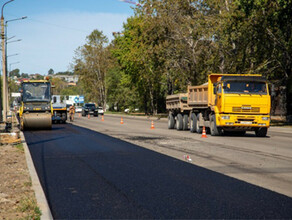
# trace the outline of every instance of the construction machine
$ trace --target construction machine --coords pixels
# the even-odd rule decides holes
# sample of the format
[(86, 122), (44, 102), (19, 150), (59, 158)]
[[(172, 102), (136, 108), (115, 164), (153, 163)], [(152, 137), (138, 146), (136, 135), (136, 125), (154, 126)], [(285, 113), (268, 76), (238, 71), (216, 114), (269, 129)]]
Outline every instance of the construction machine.
[(264, 76), (253, 74), (210, 74), (208, 77), (208, 82), (202, 85), (194, 86), (188, 86), (187, 93), (166, 96), (166, 107), (169, 112), (168, 123), (168, 129), (176, 128), (178, 130), (188, 130), (188, 123), (191, 132), (202, 133), (203, 127), (209, 128), (212, 136), (216, 136), (229, 133), (243, 134), (247, 131), (255, 131), (256, 136), (261, 137), (265, 137), (270, 125), (270, 113), (271, 99), (268, 88), (268, 83)]
[(62, 96), (60, 95), (53, 95), (52, 98), (53, 115), (52, 119), (53, 123), (66, 123), (67, 117), (67, 111), (66, 104), (63, 99), (62, 101)]
[(21, 130), (40, 129), (52, 129), (52, 118), (53, 110), (51, 102), (51, 84), (48, 79), (43, 80), (24, 80), (21, 85), (21, 101), (19, 113)]

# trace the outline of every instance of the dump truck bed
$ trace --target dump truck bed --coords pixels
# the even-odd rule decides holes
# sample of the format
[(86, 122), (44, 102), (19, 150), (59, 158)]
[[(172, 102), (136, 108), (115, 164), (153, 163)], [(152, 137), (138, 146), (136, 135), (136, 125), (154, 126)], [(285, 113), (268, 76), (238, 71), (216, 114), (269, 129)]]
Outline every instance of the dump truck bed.
[(191, 110), (187, 103), (188, 98), (188, 94), (186, 93), (178, 93), (180, 94), (171, 95), (167, 96), (166, 99), (166, 109), (169, 110), (181, 111), (182, 112), (187, 110)]
[(200, 108), (205, 109), (203, 108), (208, 108), (208, 84), (203, 84), (205, 85), (195, 86), (188, 86), (188, 101), (187, 103), (190, 108)]

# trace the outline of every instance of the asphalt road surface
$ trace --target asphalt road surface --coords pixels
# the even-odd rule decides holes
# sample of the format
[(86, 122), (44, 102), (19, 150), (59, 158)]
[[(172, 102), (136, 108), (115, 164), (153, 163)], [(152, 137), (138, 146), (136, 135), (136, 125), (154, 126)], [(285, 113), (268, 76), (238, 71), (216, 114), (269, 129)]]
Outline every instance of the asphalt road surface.
[[(196, 165), (182, 161), (174, 156), (170, 156), (91, 130), (69, 124), (64, 125), (54, 125), (52, 131), (25, 131), (24, 134), (42, 185), (46, 195), (54, 218), (59, 219), (141, 218), (162, 218), (166, 219), (181, 218), (230, 218), (234, 219), (243, 218), (292, 218), (292, 198)], [(117, 136), (125, 136), (134, 142), (145, 143), (159, 147), (149, 141), (161, 141), (163, 132), (159, 133), (159, 128), (150, 130), (150, 124), (145, 131), (145, 135), (141, 135), (143, 128), (138, 126), (143, 123), (137, 119), (137, 126), (128, 129), (130, 119), (125, 120), (125, 124), (121, 125), (113, 116), (110, 124), (110, 118), (106, 117), (104, 122), (100, 122), (100, 118), (76, 118), (74, 123), (93, 128), (103, 130)], [(148, 132), (153, 132), (150, 136)]]

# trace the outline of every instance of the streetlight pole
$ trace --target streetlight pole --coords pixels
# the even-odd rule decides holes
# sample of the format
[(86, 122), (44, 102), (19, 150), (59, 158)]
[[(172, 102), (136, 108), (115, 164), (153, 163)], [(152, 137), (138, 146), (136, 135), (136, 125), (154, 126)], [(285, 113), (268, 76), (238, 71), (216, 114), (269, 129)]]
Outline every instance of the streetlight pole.
[(7, 43), (9, 43), (21, 41), (21, 39), (16, 40), (7, 42), (8, 41), (7, 37), (8, 39), (8, 34), (7, 30), (8, 22), (20, 20), (26, 19), (27, 17), (28, 16), (24, 16), (19, 18), (8, 20), (5, 22), (5, 33), (6, 37), (5, 40), (5, 49), (6, 63), (5, 68), (6, 66), (6, 81), (7, 79), (6, 84), (6, 107), (8, 111), (9, 107), (9, 96), (8, 79), (8, 72), (7, 68), (8, 70), (7, 59)]
[(7, 106), (8, 98), (7, 100), (8, 94), (7, 74), (7, 70), (6, 63), (7, 65), (6, 58), (6, 46), (4, 22), (3, 10), (6, 4), (10, 3), (11, 2), (15, 0), (11, 0), (7, 2), (2, 6), (1, 15), (1, 30), (2, 48), (2, 57), (3, 79), (3, 91), (2, 95), (3, 103), (3, 120), (6, 124), (7, 120), (7, 110), (8, 110)]

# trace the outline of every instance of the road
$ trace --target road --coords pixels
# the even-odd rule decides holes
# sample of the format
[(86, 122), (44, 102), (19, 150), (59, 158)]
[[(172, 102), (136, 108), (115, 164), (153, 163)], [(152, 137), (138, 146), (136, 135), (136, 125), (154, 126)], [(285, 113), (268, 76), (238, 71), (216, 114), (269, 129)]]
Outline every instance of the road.
[[(103, 122), (98, 118), (77, 118), (73, 124), (59, 125), (54, 125), (52, 131), (26, 131), (24, 134), (52, 212), (54, 218), (76, 219), (103, 218), (275, 218), (290, 218), (292, 214), (292, 206), (291, 189), (284, 189), (285, 193), (280, 194), (267, 189), (276, 187), (271, 182), (279, 177), (278, 181), (284, 185), (291, 183), (291, 155), (289, 147), (289, 134), (278, 132), (287, 143), (279, 142), (278, 134), (271, 132), (269, 138), (257, 138), (252, 135), (248, 135), (244, 137), (210, 137), (203, 139), (197, 134), (167, 130), (165, 121), (155, 121), (155, 129), (150, 129), (150, 120), (124, 118), (124, 124), (120, 125), (120, 118), (116, 116), (106, 116)], [(256, 179), (264, 178), (263, 183), (268, 179), (270, 183), (263, 188), (246, 182), (254, 176), (260, 176)], [(189, 154), (193, 160), (193, 163), (182, 161), (183, 154)], [(95, 131), (78, 126), (89, 127)], [(274, 141), (278, 146), (271, 146)], [(229, 177), (238, 175), (242, 178)], [(243, 164), (249, 164), (246, 168)]]
[(167, 130), (167, 120), (153, 120), (155, 129), (151, 130), (151, 121), (146, 118), (144, 120), (136, 117), (123, 117), (124, 125), (120, 124), (120, 116), (106, 115), (103, 122), (100, 117), (90, 119), (77, 117), (74, 124), (92, 129), (99, 132), (121, 139), (170, 156), (182, 160), (184, 155), (189, 155), (193, 161), (193, 164), (242, 180), (286, 195), (292, 197), (292, 128), (270, 128), (266, 138), (261, 138), (255, 137), (254, 132), (249, 132), (244, 136), (227, 136), (213, 137), (207, 134), (208, 138), (201, 138), (201, 135), (192, 133), (188, 131)]

